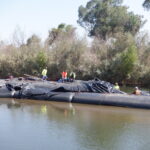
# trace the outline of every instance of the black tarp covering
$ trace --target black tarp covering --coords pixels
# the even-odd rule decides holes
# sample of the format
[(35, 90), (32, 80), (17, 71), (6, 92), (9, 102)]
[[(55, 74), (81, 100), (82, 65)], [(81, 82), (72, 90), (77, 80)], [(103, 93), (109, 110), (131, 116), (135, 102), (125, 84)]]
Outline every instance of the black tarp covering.
[(12, 81), (6, 83), (6, 87), (7, 87), (9, 91), (18, 91), (18, 94), (22, 97), (30, 97), (35, 96), (46, 95), (50, 92), (81, 92), (98, 93), (113, 93), (124, 94), (124, 92), (114, 89), (114, 85), (108, 82), (99, 80), (100, 79), (96, 79), (96, 80), (85, 81), (81, 81), (61, 83), (45, 81), (36, 81), (32, 82), (20, 81), (16, 80)]
[[(40, 100), (56, 101), (63, 102), (81, 103), (86, 104), (106, 105), (117, 106), (131, 107), (140, 108), (150, 108), (150, 98), (148, 95), (146, 96), (129, 95), (121, 91), (116, 90), (114, 89), (114, 85), (104, 81), (99, 80), (81, 81), (76, 81), (72, 83), (63, 83), (44, 81), (32, 81), (20, 80), (14, 79), (16, 80), (5, 81), (7, 82), (0, 81), (0, 97), (2, 98), (4, 97), (9, 98), (7, 97), (14, 98), (20, 98)], [(142, 91), (143, 95), (146, 92)], [(149, 94), (149, 91), (148, 93), (145, 94)]]
[(141, 94), (141, 95), (148, 96), (150, 96), (150, 92), (148, 91), (143, 91), (142, 89)]
[(115, 93), (124, 94), (124, 92), (114, 89), (114, 85), (108, 82), (97, 79), (93, 79), (95, 80), (85, 81), (81, 81), (70, 84), (63, 84), (59, 86), (59, 87), (52, 90), (54, 92), (84, 92), (99, 93)]
[(89, 91), (89, 92), (96, 93), (118, 93), (123, 94), (124, 92), (117, 90), (114, 88), (114, 85), (108, 82), (97, 79), (89, 81), (88, 81), (85, 83)]

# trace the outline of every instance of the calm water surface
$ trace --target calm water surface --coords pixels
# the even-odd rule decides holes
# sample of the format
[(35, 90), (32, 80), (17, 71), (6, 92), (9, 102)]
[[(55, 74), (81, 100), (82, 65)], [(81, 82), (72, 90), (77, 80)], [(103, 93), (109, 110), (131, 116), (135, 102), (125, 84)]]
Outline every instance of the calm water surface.
[(0, 150), (150, 150), (150, 110), (136, 109), (116, 107), (104, 106), (87, 105), (79, 104), (74, 104), (55, 102), (46, 102), (38, 101), (20, 100), (4, 99), (0, 99)]

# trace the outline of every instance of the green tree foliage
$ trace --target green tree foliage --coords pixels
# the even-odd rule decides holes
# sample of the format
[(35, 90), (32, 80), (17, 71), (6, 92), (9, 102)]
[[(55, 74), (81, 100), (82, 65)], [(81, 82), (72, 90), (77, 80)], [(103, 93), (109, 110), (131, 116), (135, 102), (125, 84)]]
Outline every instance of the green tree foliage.
[(51, 45), (55, 42), (63, 38), (64, 36), (70, 38), (74, 37), (75, 33), (75, 29), (72, 25), (68, 25), (61, 23), (63, 24), (59, 24), (57, 28), (53, 28), (49, 31), (49, 35), (46, 41), (46, 44)]
[(136, 65), (136, 63), (138, 59), (138, 53), (136, 43), (134, 38), (131, 34), (127, 33), (123, 34), (124, 33), (119, 33), (115, 35), (115, 39), (111, 42), (111, 45), (105, 50), (107, 51), (106, 56), (100, 66), (100, 69), (102, 73), (101, 72), (100, 77), (106, 80), (113, 82), (118, 81), (116, 82), (121, 82), (127, 79), (130, 79)]
[(135, 46), (132, 46), (128, 48), (127, 51), (126, 51), (122, 53), (120, 58), (119, 61), (120, 63), (118, 65), (120, 73), (121, 72), (123, 79), (127, 79), (125, 78), (130, 77), (130, 75), (132, 72), (134, 68), (135, 64), (136, 63), (138, 59), (137, 58), (137, 51)]
[[(89, 44), (86, 38), (79, 38), (75, 31), (75, 28), (69, 25), (61, 24), (56, 28), (56, 33), (58, 33), (55, 40), (50, 44), (44, 45), (38, 36), (33, 35), (25, 42), (23, 42), (27, 44), (15, 45), (9, 45), (3, 42), (0, 43), (0, 77), (6, 78), (7, 76), (11, 74), (14, 76), (21, 76), (24, 74), (36, 75), (34, 73), (40, 74), (43, 67), (48, 66), (48, 76), (51, 80), (55, 80), (61, 77), (61, 71), (66, 70), (69, 74), (72, 70), (77, 74), (77, 78), (86, 80), (91, 79), (98, 77), (101, 79), (112, 82), (137, 83), (141, 83), (145, 84), (150, 85), (150, 39), (147, 34), (143, 32), (139, 33), (135, 36), (131, 33), (127, 32), (120, 32), (114, 33), (112, 38), (105, 40), (95, 37)], [(54, 35), (54, 30), (50, 30)], [(50, 34), (47, 39), (51, 38)]]
[(138, 15), (136, 15), (132, 12), (128, 12), (128, 8), (124, 6), (120, 5), (122, 4), (122, 0), (90, 0), (86, 5), (86, 7), (80, 6), (79, 9), (79, 18), (77, 22), (89, 32), (89, 36), (93, 36), (100, 37), (105, 40), (107, 36), (111, 36), (113, 34), (117, 32), (129, 32), (133, 34), (134, 35), (137, 33), (144, 23), (144, 21), (142, 21), (142, 17)]
[(36, 61), (39, 72), (40, 72), (44, 69), (42, 68), (45, 68), (47, 64), (47, 57), (44, 51), (39, 51), (36, 58)]
[(150, 8), (150, 0), (145, 0), (143, 4), (143, 7), (147, 9), (148, 11)]
[(112, 44), (111, 48), (109, 48), (109, 52), (107, 57), (111, 60), (117, 55), (123, 52), (129, 47), (133, 45), (135, 45), (135, 39), (131, 33), (123, 33), (119, 32), (119, 33), (114, 34), (114, 40), (113, 38), (111, 42)]
[(85, 52), (87, 48), (86, 43), (87, 45), (86, 40), (78, 38), (75, 31), (77, 30), (71, 25), (61, 24), (56, 28), (54, 28), (49, 31), (49, 34), (45, 44), (47, 46), (45, 46), (47, 50), (48, 56), (51, 57), (51, 61), (48, 61), (49, 64), (51, 69), (50, 69), (49, 73), (50, 73), (52, 78), (56, 78), (61, 77), (61, 73), (63, 70), (72, 71), (76, 71), (76, 74), (78, 71), (78, 76), (79, 78), (79, 73), (82, 74), (82, 61), (84, 56), (84, 52)]
[(123, 82), (127, 80), (130, 80), (132, 72), (133, 72), (135, 65), (138, 59), (137, 58), (137, 51), (134, 45), (130, 47), (122, 53), (117, 56), (111, 63), (109, 67), (108, 66), (106, 73), (105, 71), (106, 79), (107, 77), (109, 81), (114, 82), (114, 81)]
[[(82, 69), (82, 67), (81, 67), (84, 55), (85, 50), (86, 52), (87, 47), (85, 41), (81, 39), (75, 39), (73, 35), (73, 37), (63, 36), (64, 37), (59, 38), (59, 42), (58, 40), (54, 42), (52, 48), (50, 49), (52, 58), (52, 64), (56, 67), (52, 70), (49, 70), (52, 72), (50, 73), (60, 77), (60, 74), (63, 70), (80, 72)], [(59, 73), (58, 71), (59, 69)]]

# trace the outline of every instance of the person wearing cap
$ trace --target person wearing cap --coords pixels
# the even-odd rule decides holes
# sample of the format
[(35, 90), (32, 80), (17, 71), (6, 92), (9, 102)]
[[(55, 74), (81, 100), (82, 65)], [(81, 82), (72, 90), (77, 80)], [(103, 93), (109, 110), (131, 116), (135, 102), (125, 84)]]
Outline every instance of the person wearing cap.
[(116, 90), (120, 90), (120, 88), (118, 84), (119, 83), (115, 83), (114, 87)]
[(141, 92), (138, 87), (135, 87), (135, 89), (133, 93), (131, 94), (140, 95), (141, 95)]

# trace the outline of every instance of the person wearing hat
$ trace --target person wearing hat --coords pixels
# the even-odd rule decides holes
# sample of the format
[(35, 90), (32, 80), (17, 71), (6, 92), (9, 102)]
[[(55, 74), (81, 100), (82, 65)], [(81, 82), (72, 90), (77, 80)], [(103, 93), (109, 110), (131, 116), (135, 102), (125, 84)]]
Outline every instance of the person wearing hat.
[(140, 95), (141, 95), (141, 92), (138, 87), (135, 87), (135, 89), (133, 93), (131, 94)]

